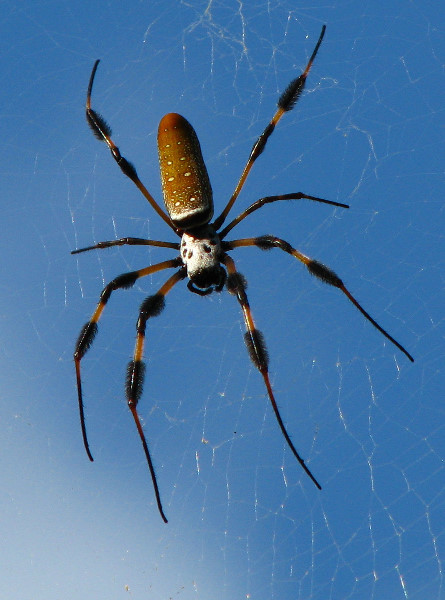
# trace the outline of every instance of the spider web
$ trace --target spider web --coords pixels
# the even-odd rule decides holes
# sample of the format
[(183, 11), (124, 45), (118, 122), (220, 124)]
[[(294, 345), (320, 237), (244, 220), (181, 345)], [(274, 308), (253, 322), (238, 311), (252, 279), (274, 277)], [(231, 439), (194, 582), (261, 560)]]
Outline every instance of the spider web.
[[(87, 10), (65, 3), (10, 3), (1, 18), (3, 54), (3, 164), (2, 425), (2, 588), (7, 598), (98, 598), (405, 599), (444, 599), (444, 318), (443, 120), (444, 8), (420, 2), (311, 4), (296, 7), (294, 2), (192, 2), (92, 3)], [(229, 238), (273, 233), (334, 269), (365, 308), (416, 357), (413, 365), (372, 328), (339, 292), (317, 282), (284, 253), (246, 248), (232, 253), (238, 267), (249, 281), (248, 293), (256, 322), (266, 338), (271, 359), (271, 378), (284, 421), (295, 444), (324, 488), (320, 493), (297, 465), (280, 433), (262, 383), (243, 346), (243, 322), (236, 301), (226, 293), (199, 299), (180, 284), (168, 295), (166, 311), (148, 326), (146, 351), (147, 379), (140, 407), (169, 524), (159, 518), (142, 451), (122, 394), (126, 364), (132, 355), (138, 307), (145, 296), (156, 292), (166, 275), (140, 280), (133, 290), (113, 294), (100, 323), (100, 333), (82, 365), (89, 437), (96, 463), (90, 465), (83, 452), (78, 421), (72, 352), (77, 334), (94, 309), (102, 287), (115, 276), (174, 256), (167, 250), (123, 247), (72, 257), (69, 250), (122, 236), (174, 239), (86, 127), (83, 114), (86, 85), (95, 58), (102, 58), (94, 89), (94, 105), (113, 126), (113, 138), (156, 198), (161, 198), (156, 152), (156, 126), (164, 112), (179, 111), (196, 127), (215, 193), (216, 214), (228, 200), (254, 141), (272, 115), (280, 91), (306, 65), (324, 22), (328, 30), (296, 110), (283, 118), (254, 169), (234, 209), (233, 216), (261, 196), (298, 191), (350, 204), (348, 212), (302, 201), (267, 206), (244, 221)]]

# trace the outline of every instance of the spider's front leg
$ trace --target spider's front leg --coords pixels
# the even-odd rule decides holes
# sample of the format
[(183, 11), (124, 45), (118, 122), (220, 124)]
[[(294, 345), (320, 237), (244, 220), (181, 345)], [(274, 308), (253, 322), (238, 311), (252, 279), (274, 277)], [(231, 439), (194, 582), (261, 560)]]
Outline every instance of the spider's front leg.
[(325, 265), (318, 261), (306, 256), (294, 248), (286, 241), (272, 235), (265, 235), (258, 237), (241, 239), (223, 243), (224, 250), (231, 250), (237, 247), (255, 246), (263, 250), (269, 250), (273, 248), (278, 248), (293, 256), (305, 265), (310, 273), (325, 283), (331, 285), (340, 289), (370, 323), (378, 330), (408, 358), (411, 362), (415, 362), (413, 356), (383, 328), (377, 323), (352, 295), (346, 287), (340, 277), (333, 271)]
[(137, 410), (137, 404), (142, 394), (145, 371), (145, 365), (143, 361), (143, 355), (145, 340), (145, 332), (148, 319), (159, 315), (165, 307), (165, 296), (173, 287), (177, 283), (186, 277), (186, 269), (183, 267), (167, 280), (167, 281), (159, 290), (156, 294), (147, 297), (141, 305), (136, 328), (137, 334), (133, 358), (128, 365), (127, 371), (126, 390), (127, 402), (134, 419), (144, 450), (151, 476), (156, 498), (158, 509), (164, 522), (168, 522), (163, 510), (158, 486), (156, 476), (148, 447)]
[(234, 262), (228, 255), (224, 255), (222, 259), (228, 271), (227, 288), (230, 293), (236, 296), (243, 312), (246, 328), (245, 341), (251, 360), (262, 375), (268, 394), (274, 412), (282, 433), (292, 452), (306, 473), (314, 483), (318, 489), (322, 489), (320, 485), (306, 465), (304, 461), (297, 451), (292, 442), (286, 429), (282, 419), (275, 399), (270, 381), (268, 367), (269, 359), (264, 339), (262, 334), (255, 326), (252, 315), (246, 292), (246, 280), (236, 269)]
[(98, 330), (98, 322), (107, 303), (113, 291), (120, 289), (127, 289), (133, 286), (138, 279), (164, 269), (177, 267), (181, 264), (181, 259), (172, 259), (174, 260), (165, 261), (140, 270), (123, 274), (117, 277), (108, 284), (102, 291), (99, 302), (91, 318), (82, 328), (75, 345), (74, 358), (76, 373), (78, 400), (82, 434), (85, 448), (90, 461), (94, 461), (90, 451), (86, 432), (83, 402), (81, 375), (81, 361), (93, 342)]

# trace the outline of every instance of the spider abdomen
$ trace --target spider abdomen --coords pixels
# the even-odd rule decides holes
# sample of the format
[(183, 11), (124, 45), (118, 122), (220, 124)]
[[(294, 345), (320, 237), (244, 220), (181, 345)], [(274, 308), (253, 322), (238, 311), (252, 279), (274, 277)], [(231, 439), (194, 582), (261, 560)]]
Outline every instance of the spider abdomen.
[(207, 224), (213, 216), (213, 198), (211, 185), (197, 136), (195, 131), (189, 122), (179, 114), (169, 113), (161, 119), (158, 130), (158, 150), (162, 187), (165, 205), (173, 224), (181, 229), (186, 230)]

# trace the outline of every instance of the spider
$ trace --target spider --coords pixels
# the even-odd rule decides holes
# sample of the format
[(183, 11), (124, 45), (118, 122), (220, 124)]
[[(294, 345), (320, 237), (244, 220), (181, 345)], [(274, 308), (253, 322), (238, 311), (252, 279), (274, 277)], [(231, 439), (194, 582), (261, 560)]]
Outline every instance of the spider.
[(286, 241), (273, 235), (269, 235), (226, 241), (226, 235), (247, 217), (267, 204), (287, 200), (308, 200), (347, 209), (348, 205), (297, 192), (264, 197), (253, 203), (222, 229), (223, 224), (238, 197), (255, 162), (264, 150), (268, 140), (282, 116), (293, 109), (304, 88), (307, 77), (325, 34), (326, 25), (323, 25), (318, 41), (302, 74), (293, 79), (279, 98), (275, 114), (254, 144), (235, 189), (221, 214), (211, 223), (214, 209), (211, 186), (198, 139), (194, 129), (186, 119), (179, 114), (169, 113), (161, 119), (158, 130), (158, 149), (162, 187), (166, 212), (160, 206), (141, 181), (134, 166), (124, 158), (111, 138), (111, 129), (103, 117), (91, 108), (91, 94), (99, 59), (94, 64), (88, 86), (86, 104), (86, 119), (94, 135), (100, 140), (105, 142), (123, 173), (132, 180), (155, 211), (180, 239), (179, 243), (129, 237), (101, 242), (85, 248), (74, 250), (72, 254), (123, 245), (145, 245), (171, 249), (180, 253), (176, 257), (138, 270), (121, 274), (106, 285), (101, 294), (99, 302), (91, 318), (82, 328), (75, 347), (74, 356), (81, 427), (84, 446), (89, 459), (93, 461), (87, 438), (84, 414), (80, 362), (92, 344), (98, 328), (98, 322), (111, 295), (115, 290), (131, 288), (138, 279), (166, 269), (177, 269), (156, 292), (141, 303), (136, 328), (136, 339), (133, 357), (127, 367), (126, 396), (144, 451), (150, 472), (158, 509), (163, 521), (167, 524), (154, 468), (136, 406), (142, 394), (145, 370), (143, 359), (146, 326), (148, 320), (159, 315), (165, 307), (165, 296), (179, 282), (188, 278), (187, 286), (190, 291), (201, 296), (223, 291), (224, 285), (230, 294), (235, 296), (241, 308), (246, 328), (245, 341), (251, 360), (262, 376), (277, 422), (292, 453), (319, 490), (320, 485), (294, 446), (281, 417), (270, 382), (267, 350), (262, 333), (256, 328), (246, 292), (247, 282), (228, 253), (237, 248), (255, 246), (262, 250), (280, 249), (304, 264), (310, 273), (322, 281), (341, 290), (373, 326), (412, 361), (414, 357), (366, 312), (345, 286), (342, 280), (329, 268), (318, 261), (306, 256)]

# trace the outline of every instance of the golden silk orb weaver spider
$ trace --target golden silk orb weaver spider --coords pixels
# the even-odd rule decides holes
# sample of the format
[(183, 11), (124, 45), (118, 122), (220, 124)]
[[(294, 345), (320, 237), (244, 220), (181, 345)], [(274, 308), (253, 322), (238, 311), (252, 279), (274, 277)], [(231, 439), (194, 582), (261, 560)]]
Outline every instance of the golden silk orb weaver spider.
[(299, 454), (290, 438), (279, 412), (269, 378), (268, 355), (262, 333), (256, 328), (246, 292), (247, 281), (238, 271), (233, 260), (228, 253), (237, 248), (254, 246), (262, 250), (280, 249), (300, 261), (310, 273), (324, 282), (341, 290), (367, 320), (413, 362), (412, 356), (368, 314), (346, 288), (343, 282), (331, 269), (319, 262), (306, 256), (281, 238), (270, 235), (226, 241), (226, 235), (247, 217), (267, 204), (280, 201), (305, 199), (341, 208), (349, 208), (348, 205), (297, 192), (264, 197), (253, 203), (221, 230), (224, 223), (243, 187), (253, 165), (264, 150), (268, 140), (282, 116), (293, 109), (304, 88), (306, 80), (327, 28), (323, 25), (318, 41), (302, 74), (292, 80), (278, 100), (276, 112), (254, 145), (233, 193), (221, 214), (211, 223), (214, 211), (212, 189), (195, 130), (185, 118), (171, 112), (161, 119), (158, 130), (158, 150), (165, 212), (140, 180), (135, 167), (123, 157), (111, 137), (111, 129), (101, 115), (91, 108), (91, 94), (99, 59), (94, 64), (88, 86), (86, 105), (86, 115), (88, 123), (97, 139), (105, 142), (123, 173), (132, 180), (155, 211), (180, 239), (179, 243), (129, 237), (103, 242), (73, 251), (72, 254), (123, 245), (145, 245), (171, 249), (180, 253), (177, 257), (138, 270), (121, 274), (106, 285), (91, 319), (83, 326), (77, 341), (74, 353), (81, 427), (84, 445), (89, 459), (93, 461), (86, 434), (81, 377), (81, 361), (92, 344), (98, 328), (98, 322), (111, 295), (115, 290), (131, 288), (138, 279), (166, 269), (177, 269), (155, 294), (147, 297), (141, 304), (136, 327), (136, 339), (133, 357), (127, 366), (126, 396), (146, 457), (160, 515), (167, 522), (150, 453), (137, 410), (137, 405), (142, 393), (145, 369), (143, 359), (146, 327), (148, 320), (159, 315), (165, 307), (165, 296), (180, 281), (188, 278), (187, 287), (193, 293), (204, 296), (214, 292), (221, 292), (225, 286), (230, 294), (235, 296), (241, 308), (246, 328), (245, 341), (251, 360), (262, 376), (277, 422), (292, 453), (319, 490), (320, 485)]

